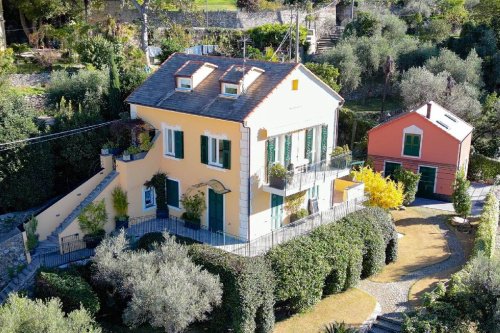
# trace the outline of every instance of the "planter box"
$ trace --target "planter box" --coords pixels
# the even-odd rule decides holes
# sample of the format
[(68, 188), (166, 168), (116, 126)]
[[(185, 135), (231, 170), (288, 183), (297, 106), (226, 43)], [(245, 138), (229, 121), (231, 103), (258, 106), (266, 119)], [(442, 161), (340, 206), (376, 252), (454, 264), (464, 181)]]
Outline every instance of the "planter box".
[(129, 226), (129, 220), (128, 218), (124, 220), (115, 220), (115, 229), (118, 230), (123, 229), (121, 228), (127, 229)]
[(269, 182), (271, 187), (282, 190), (284, 190), (286, 185), (286, 181), (285, 178), (280, 178), (272, 176), (271, 175)]
[(132, 155), (129, 155), (126, 154), (122, 155), (123, 162), (124, 161), (131, 161), (132, 159)]
[(185, 226), (188, 228), (192, 229), (197, 230), (201, 228), (201, 220), (199, 219), (195, 220), (185, 220)]
[(156, 217), (159, 219), (165, 219), (169, 218), (169, 210), (167, 209), (157, 209), (156, 213)]
[(136, 160), (143, 159), (147, 154), (147, 152), (139, 152), (141, 153), (133, 154), (132, 156), (132, 160)]
[(101, 151), (101, 155), (106, 155), (110, 154), (109, 149), (106, 148), (102, 148)]

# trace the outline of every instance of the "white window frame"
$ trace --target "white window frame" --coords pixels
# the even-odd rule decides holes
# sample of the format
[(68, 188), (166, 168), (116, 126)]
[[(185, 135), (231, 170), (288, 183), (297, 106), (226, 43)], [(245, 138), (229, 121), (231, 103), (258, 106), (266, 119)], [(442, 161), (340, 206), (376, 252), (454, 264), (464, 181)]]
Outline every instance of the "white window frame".
[[(191, 91), (193, 88), (193, 83), (192, 78), (186, 77), (178, 77), (177, 80), (177, 89), (187, 91)], [(187, 85), (188, 83), (189, 87), (183, 87), (183, 84)]]
[[(143, 211), (146, 211), (151, 210), (156, 208), (156, 195), (155, 191), (153, 187), (149, 187), (143, 186), (142, 191), (142, 201)], [(152, 192), (152, 203), (151, 205), (147, 205), (146, 202), (146, 192), (147, 192), (150, 191)]]
[[(239, 88), (237, 84), (223, 83), (222, 86), (222, 93), (225, 97), (226, 96), (234, 97), (239, 95)], [(226, 90), (227, 88), (236, 89), (236, 93), (230, 93), (226, 92)]]
[[(208, 164), (214, 166), (223, 168), (222, 157), (220, 153), (221, 148), (221, 144), (223, 139), (211, 136), (208, 136)], [(213, 141), (214, 139), (216, 143), (215, 146), (216, 146), (215, 151), (215, 160), (212, 159), (214, 151), (213, 150)]]
[[(169, 156), (175, 157), (175, 131), (173, 128), (169, 127), (165, 127), (164, 130), (164, 155)], [(170, 148), (172, 149), (169, 149), (169, 142), (170, 144)]]
[[(422, 155), (423, 137), (423, 130), (418, 127), (414, 125), (413, 125), (403, 129), (402, 141), (401, 156), (408, 158), (416, 159), (420, 159)], [(406, 134), (419, 135), (420, 135), (420, 139), (419, 154), (418, 156), (405, 155), (404, 152), (405, 144), (405, 140)]]

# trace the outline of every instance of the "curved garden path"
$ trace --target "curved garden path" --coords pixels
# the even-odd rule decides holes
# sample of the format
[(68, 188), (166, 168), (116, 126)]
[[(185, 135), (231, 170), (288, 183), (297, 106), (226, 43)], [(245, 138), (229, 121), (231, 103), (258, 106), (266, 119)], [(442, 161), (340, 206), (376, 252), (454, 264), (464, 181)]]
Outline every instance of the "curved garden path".
[[(400, 318), (403, 312), (410, 308), (410, 303), (408, 298), (411, 287), (420, 279), (433, 276), (446, 271), (458, 270), (466, 261), (466, 257), (461, 244), (454, 232), (450, 230), (445, 221), (445, 217), (442, 215), (427, 216), (418, 216), (418, 213), (424, 211), (428, 213), (429, 209), (412, 207), (407, 210), (416, 213), (415, 219), (426, 219), (417, 223), (429, 223), (435, 226), (439, 231), (446, 241), (449, 253), (446, 259), (447, 252), (443, 251), (440, 255), (444, 256), (444, 260), (427, 266), (422, 266), (419, 268), (401, 275), (392, 282), (377, 282), (367, 279), (360, 282), (357, 287), (374, 296), (377, 300), (381, 307), (381, 315), (389, 317)], [(400, 248), (400, 254), (406, 249)], [(399, 229), (398, 222), (395, 226)], [(432, 257), (428, 259), (432, 262)]]

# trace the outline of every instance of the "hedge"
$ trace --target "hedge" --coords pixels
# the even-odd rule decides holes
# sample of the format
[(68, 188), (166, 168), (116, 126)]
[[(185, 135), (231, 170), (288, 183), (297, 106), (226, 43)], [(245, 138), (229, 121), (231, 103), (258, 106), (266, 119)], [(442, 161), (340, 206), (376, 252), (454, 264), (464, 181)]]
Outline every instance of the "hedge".
[(499, 203), (492, 189), (486, 197), (485, 203), (480, 217), (480, 221), (475, 238), (473, 252), (474, 256), (476, 256), (481, 252), (482, 252), (491, 259), (493, 257), (495, 250), (496, 234), (499, 221)]
[(60, 299), (62, 303), (62, 308), (64, 312), (69, 313), (74, 310), (80, 309), (82, 305), (93, 317), (100, 309), (100, 305), (99, 300), (89, 284), (81, 277), (70, 274), (68, 272), (52, 271), (42, 271), (37, 276), (35, 293), (37, 298), (46, 299), (56, 297)]
[(471, 157), (468, 169), (468, 178), (472, 180), (493, 181), (500, 173), (500, 161), (493, 159), (487, 157), (478, 153), (474, 153)]
[(244, 257), (233, 254), (205, 245), (195, 245), (190, 246), (189, 252), (194, 262), (202, 266), (210, 272), (219, 276), (223, 285), (223, 295), (222, 304), (209, 315), (211, 330), (220, 332), (227, 330), (237, 333), (248, 333), (253, 332), (268, 333), (272, 332), (274, 325), (274, 297), (273, 293), (275, 284), (274, 276), (267, 262), (261, 257)]
[(278, 246), (269, 251), (266, 256), (275, 274), (277, 283), (275, 293), (277, 301), (282, 302), (291, 312), (298, 312), (306, 310), (320, 300), (323, 295), (339, 292), (356, 285), (361, 276), (366, 277), (378, 273), (386, 262), (391, 262), (396, 259), (398, 238), (394, 225), (388, 213), (379, 208), (367, 208), (351, 214), (336, 223), (320, 226), (308, 235), (299, 237)]

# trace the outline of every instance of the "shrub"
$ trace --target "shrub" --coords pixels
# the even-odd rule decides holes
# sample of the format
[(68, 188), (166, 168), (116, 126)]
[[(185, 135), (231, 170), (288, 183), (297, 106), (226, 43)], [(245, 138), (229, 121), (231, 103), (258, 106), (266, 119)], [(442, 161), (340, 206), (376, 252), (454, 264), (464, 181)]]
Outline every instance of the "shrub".
[[(145, 182), (144, 186), (148, 187), (152, 187), (155, 189), (157, 210), (166, 210), (167, 208), (166, 188), (167, 174), (158, 171), (157, 173), (153, 175), (149, 181)], [(127, 149), (128, 150), (131, 148)]]
[(257, 0), (237, 0), (236, 6), (241, 9), (246, 9), (247, 11), (254, 12), (258, 10), (259, 8), (259, 1)]
[(380, 173), (376, 172), (369, 167), (364, 167), (358, 171), (352, 171), (353, 177), (358, 181), (365, 183), (365, 190), (369, 195), (369, 205), (380, 207), (386, 209), (399, 207), (403, 202), (403, 186), (393, 181), (388, 178), (384, 178)]
[(494, 189), (488, 193), (480, 218), (480, 222), (475, 237), (473, 252), (476, 257), (481, 251), (485, 255), (491, 258), (495, 252), (495, 244), (496, 234), (499, 222), (499, 203), (494, 193)]
[(69, 274), (65, 272), (60, 272), (56, 271), (52, 272), (47, 272), (41, 271), (36, 278), (36, 294), (37, 298), (46, 299), (56, 297), (60, 299), (62, 303), (62, 310), (67, 313), (80, 309), (81, 306), (86, 309), (89, 314), (93, 316), (99, 311), (100, 307), (99, 299), (90, 286), (83, 278)]
[[(158, 232), (152, 232), (144, 235), (139, 239), (135, 245), (136, 250), (140, 250), (151, 251), (155, 249), (165, 241), (165, 238), (162, 233)], [(175, 242), (185, 245), (202, 244), (197, 241), (190, 238), (175, 235)]]
[(359, 331), (355, 328), (348, 325), (343, 322), (339, 323), (337, 322), (333, 322), (325, 326), (321, 333), (358, 333)]
[(276, 286), (275, 295), (277, 300), (282, 302), (293, 312), (301, 312), (306, 310), (315, 304), (321, 299), (323, 292), (324, 282), (329, 272), (330, 268), (327, 260), (322, 255), (321, 243), (308, 236), (302, 236), (282, 244), (270, 250), (266, 256), (276, 277)]
[(122, 219), (127, 218), (128, 210), (128, 206), (129, 204), (127, 198), (127, 192), (123, 190), (120, 186), (118, 186), (113, 189), (112, 194), (113, 206), (115, 210), (117, 219)]
[(478, 153), (473, 153), (475, 154), (471, 155), (468, 172), (468, 177), (473, 180), (477, 180), (493, 182), (493, 181), (497, 175), (500, 175), (500, 161), (495, 160), (487, 157)]
[(221, 306), (215, 309), (210, 318), (210, 323), (215, 331), (224, 331), (229, 328), (236, 333), (249, 333), (258, 332), (263, 333), (272, 332), (274, 324), (274, 299), (273, 292), (275, 284), (275, 280), (268, 264), (262, 257), (242, 257), (205, 245), (192, 245), (190, 249), (190, 254), (195, 263), (201, 265), (210, 272), (219, 276), (223, 285), (223, 297)]
[(36, 232), (38, 224), (38, 221), (35, 216), (32, 216), (30, 220), (26, 223), (24, 227), (26, 232), (27, 241), (27, 245), (28, 251), (31, 251), (35, 249), (38, 244), (38, 240), (39, 235)]
[(415, 199), (416, 194), (418, 189), (418, 184), (420, 180), (420, 173), (415, 173), (409, 170), (403, 168), (399, 168), (395, 171), (394, 176), (395, 180), (399, 183), (402, 183), (404, 187), (403, 194), (404, 192), (404, 197), (403, 204), (406, 206), (412, 203)]
[(177, 52), (181, 52), (188, 46), (181, 41), (174, 39), (169, 38), (167, 39), (162, 40), (161, 45), (161, 53), (159, 56), (160, 61), (164, 61), (174, 53)]
[(96, 203), (92, 202), (84, 208), (78, 217), (80, 227), (82, 230), (84, 232), (91, 235), (96, 235), (102, 233), (104, 225), (107, 221), (107, 215), (105, 202), (103, 198), (100, 202)]
[(339, 80), (339, 70), (331, 64), (325, 63), (314, 63), (310, 62), (305, 64), (306, 68), (308, 69), (316, 75), (331, 88), (337, 92), (340, 91), (341, 87)]
[[(289, 29), (289, 25), (276, 23), (277, 24), (264, 24), (248, 30), (247, 32), (249, 36), (252, 40), (256, 48), (260, 50), (264, 50), (265, 48), (270, 46), (274, 49), (278, 47)], [(301, 26), (299, 32), (299, 41), (300, 45), (304, 45), (306, 41), (307, 29), (303, 26)], [(295, 29), (292, 30), (292, 35), (295, 41)]]
[(66, 315), (61, 310), (61, 302), (55, 298), (45, 302), (41, 300), (32, 300), (12, 292), (7, 300), (0, 308), (0, 331), (5, 332), (14, 332), (33, 333), (37, 332), (54, 333), (64, 332), (67, 333), (79, 333), (83, 332), (90, 333), (98, 333), (102, 332), (90, 315), (85, 309), (76, 310)]
[(182, 196), (181, 203), (185, 210), (184, 216), (187, 220), (194, 221), (199, 221), (202, 215), (206, 208), (206, 204), (205, 195), (202, 191), (198, 191), (193, 194), (184, 193)]
[(112, 43), (100, 35), (96, 35), (88, 38), (82, 41), (77, 47), (77, 51), (80, 55), (80, 59), (83, 63), (87, 63), (91, 64), (98, 69), (102, 69), (108, 65), (111, 55), (117, 51)]
[(165, 241), (153, 251), (131, 251), (123, 229), (118, 236), (105, 239), (96, 249), (94, 260), (97, 269), (93, 279), (109, 284), (116, 292), (130, 299), (123, 313), (123, 320), (129, 327), (137, 327), (146, 323), (154, 327), (161, 327), (167, 332), (182, 332), (193, 322), (205, 319), (207, 314), (221, 302), (222, 290), (218, 277), (211, 274), (195, 263), (189, 258), (187, 247), (176, 243), (167, 233), (163, 234)]
[(470, 214), (472, 206), (470, 195), (468, 194), (468, 190), (470, 186), (470, 182), (465, 178), (465, 173), (463, 169), (462, 169), (457, 172), (454, 183), (452, 196), (453, 204), (454, 209), (457, 214), (465, 219)]

